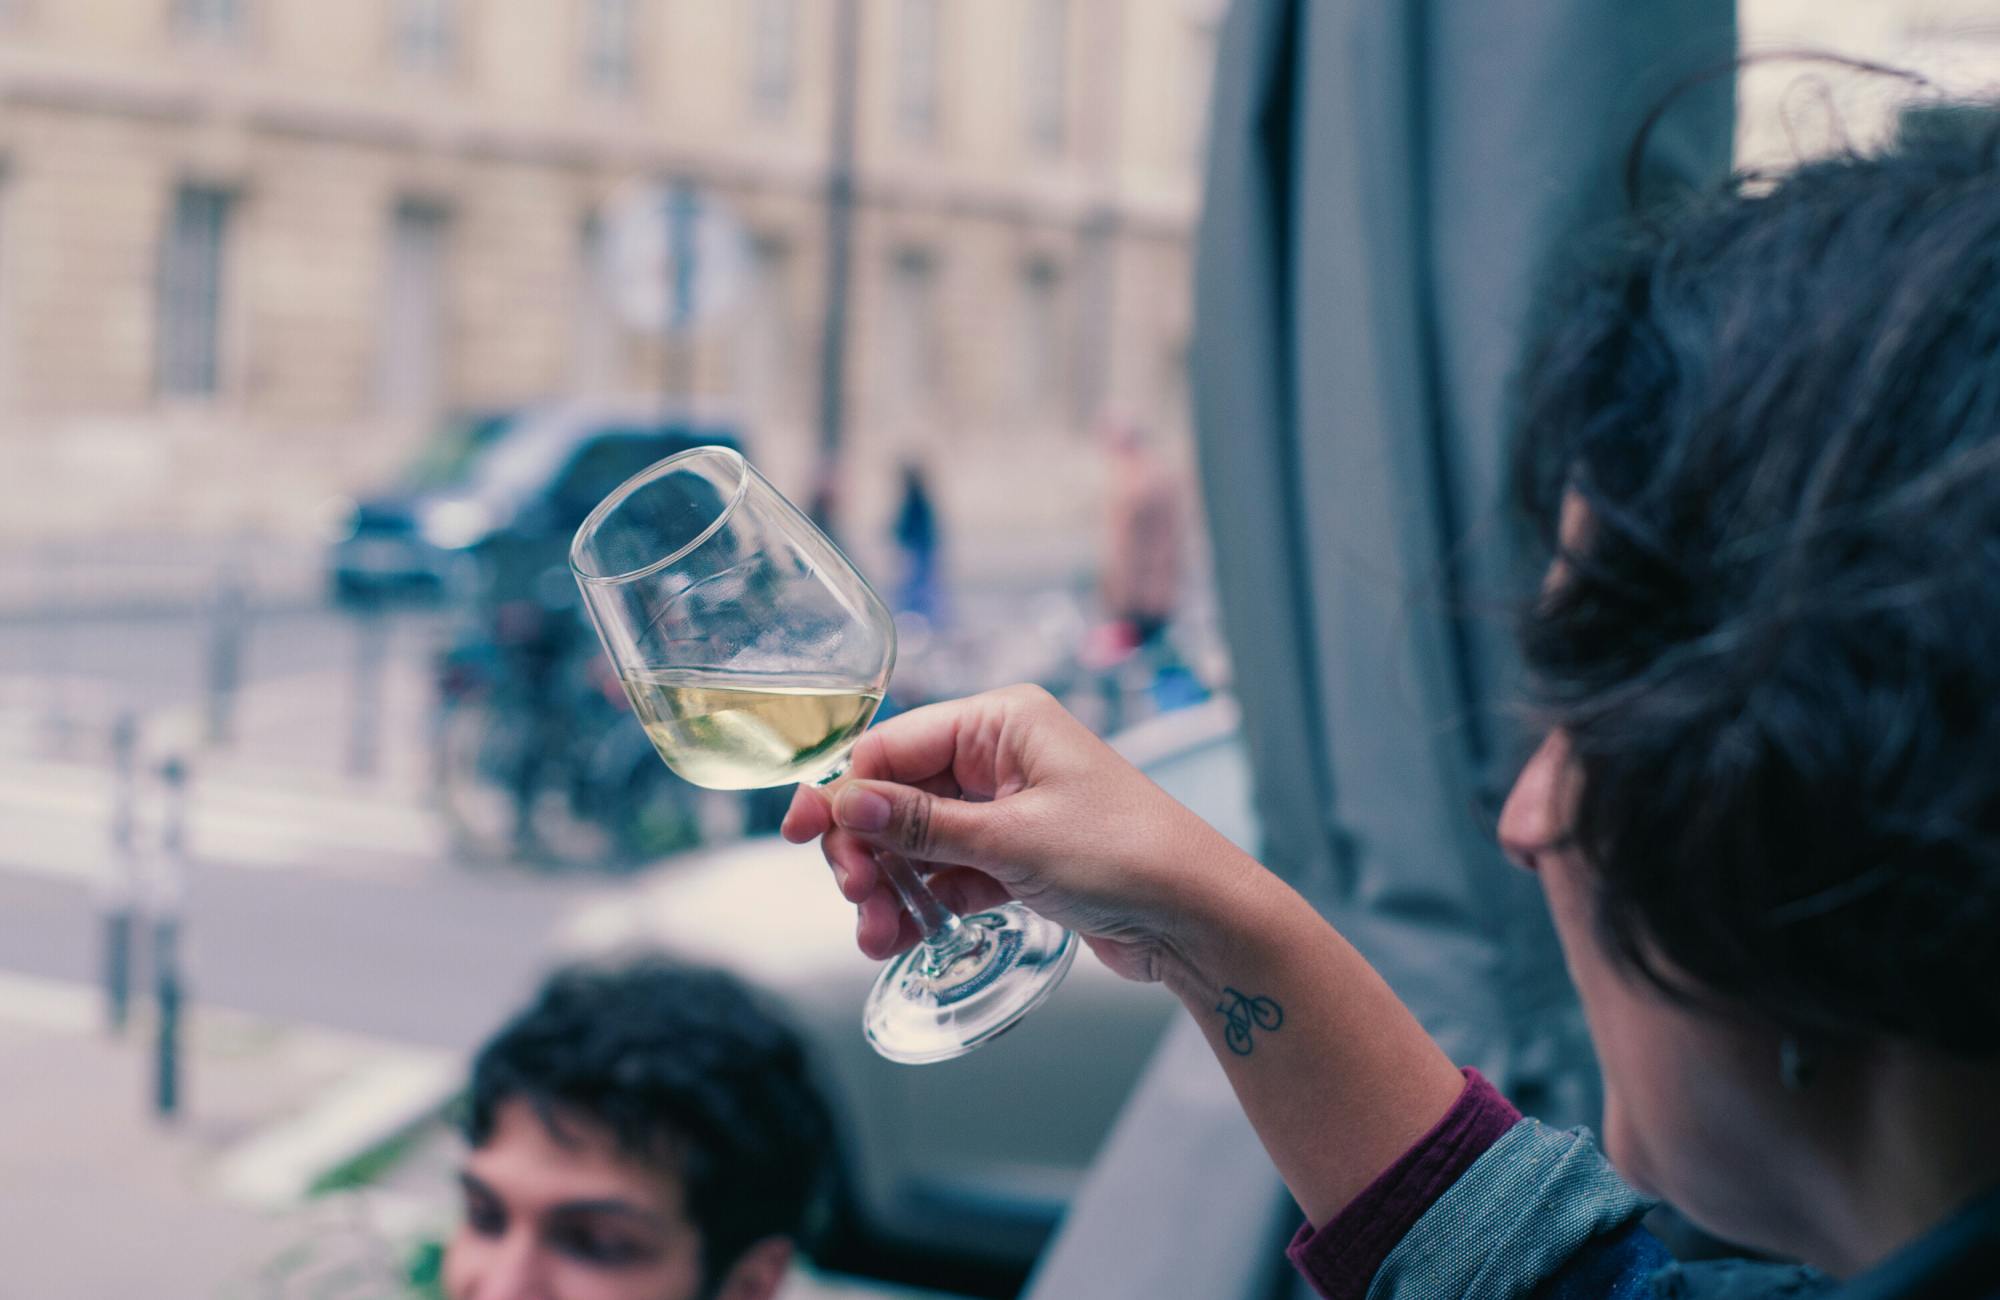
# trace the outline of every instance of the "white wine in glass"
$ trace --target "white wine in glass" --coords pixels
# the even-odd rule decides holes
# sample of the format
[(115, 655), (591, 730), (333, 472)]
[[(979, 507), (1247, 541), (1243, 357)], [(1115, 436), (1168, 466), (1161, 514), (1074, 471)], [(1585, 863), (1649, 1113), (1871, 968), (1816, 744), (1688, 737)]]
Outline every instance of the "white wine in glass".
[[(708, 446), (667, 458), (624, 483), (592, 511), (573, 540), (569, 558), (584, 604), (648, 734), (668, 766), (691, 783), (723, 790), (836, 780), (885, 694), (895, 656), (895, 624), (886, 606), (832, 542), (732, 449)], [(923, 933), (923, 942), (885, 966), (863, 1008), (864, 1033), (878, 1052), (893, 1060), (919, 1064), (962, 1055), (1014, 1025), (1053, 991), (1075, 958), (1076, 936), (1015, 902), (960, 918), (938, 903), (917, 867), (891, 852), (877, 852), (881, 868)], [(755, 924), (754, 903), (746, 903), (745, 924)]]
[(695, 669), (649, 668), (623, 673), (624, 684), (645, 730), (669, 768), (693, 784), (716, 789), (747, 789), (814, 781), (838, 770), (883, 698), (880, 688), (809, 677), (753, 676)]

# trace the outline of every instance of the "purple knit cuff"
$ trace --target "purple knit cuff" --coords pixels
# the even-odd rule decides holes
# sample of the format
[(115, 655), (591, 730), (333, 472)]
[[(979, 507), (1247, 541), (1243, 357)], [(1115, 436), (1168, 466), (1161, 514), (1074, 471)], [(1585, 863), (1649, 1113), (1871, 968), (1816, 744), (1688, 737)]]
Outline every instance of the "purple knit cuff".
[(1463, 1070), (1467, 1083), (1456, 1101), (1439, 1122), (1328, 1222), (1316, 1230), (1309, 1222), (1301, 1226), (1286, 1252), (1294, 1266), (1325, 1300), (1363, 1300), (1374, 1276), (1395, 1246), (1432, 1204), (1522, 1116), (1476, 1069)]

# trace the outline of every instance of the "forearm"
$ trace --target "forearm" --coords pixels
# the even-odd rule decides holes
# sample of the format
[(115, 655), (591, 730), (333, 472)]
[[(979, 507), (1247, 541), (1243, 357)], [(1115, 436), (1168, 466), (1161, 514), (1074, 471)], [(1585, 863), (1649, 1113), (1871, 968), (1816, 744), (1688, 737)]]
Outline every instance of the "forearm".
[(1199, 897), (1182, 913), (1198, 919), (1177, 941), (1162, 974), (1201, 1026), (1262, 1142), (1305, 1215), (1316, 1225), (1327, 1222), (1442, 1117), (1465, 1085), (1462, 1075), (1366, 961), (1296, 892), (1262, 867), (1245, 860), (1226, 871), (1203, 873)]

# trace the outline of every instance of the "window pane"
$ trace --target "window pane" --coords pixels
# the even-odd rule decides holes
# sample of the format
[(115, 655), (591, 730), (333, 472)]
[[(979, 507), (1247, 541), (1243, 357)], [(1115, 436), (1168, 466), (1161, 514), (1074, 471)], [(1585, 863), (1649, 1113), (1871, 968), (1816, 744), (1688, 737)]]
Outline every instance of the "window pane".
[(399, 59), (405, 67), (416, 72), (431, 74), (443, 71), (450, 62), (453, 41), (451, 0), (401, 0), (397, 40)]
[(939, 0), (903, 0), (900, 6), (896, 87), (896, 116), (904, 134), (917, 138), (927, 138), (935, 132), (938, 91)]
[(796, 388), (792, 368), (792, 325), (790, 291), (791, 249), (778, 239), (763, 238), (753, 242), (747, 301), (738, 342), (737, 386), (746, 408), (765, 418), (785, 418), (793, 413), (792, 398)]
[(1050, 154), (1061, 151), (1065, 141), (1067, 70), (1067, 27), (1069, 7), (1067, 0), (1030, 0), (1024, 49), (1026, 57), (1025, 80), (1028, 137), (1035, 147)]
[(214, 36), (232, 36), (241, 29), (244, 0), (175, 0), (175, 14), (177, 23), (185, 30), (195, 34)]
[(205, 186), (184, 186), (177, 190), (161, 246), (157, 306), (157, 382), (161, 393), (171, 396), (207, 396), (216, 392), (219, 384), (223, 258), (230, 199), (227, 191)]
[(1063, 412), (1063, 336), (1060, 303), (1061, 282), (1059, 269), (1050, 262), (1037, 260), (1025, 267), (1021, 278), (1018, 355), (1018, 409), (1028, 419), (1040, 422)]
[(603, 219), (593, 212), (583, 220), (579, 234), (572, 364), (574, 388), (583, 393), (604, 393), (618, 387), (620, 331), (607, 280)]
[(624, 94), (630, 90), (633, 82), (633, 45), (636, 32), (635, 0), (588, 0), (585, 58), (587, 84), (598, 90), (614, 94)]
[(756, 0), (753, 13), (754, 23), (752, 38), (752, 101), (757, 113), (768, 118), (783, 117), (790, 109), (794, 81), (796, 0)]
[(444, 350), (444, 265), (448, 215), (434, 204), (408, 201), (398, 204), (392, 221), (378, 383), (382, 407), (391, 412), (418, 414), (435, 409), (439, 403)]
[(937, 331), (934, 260), (927, 251), (912, 249), (897, 254), (890, 265), (883, 334), (887, 408), (896, 416), (926, 415), (937, 393)]

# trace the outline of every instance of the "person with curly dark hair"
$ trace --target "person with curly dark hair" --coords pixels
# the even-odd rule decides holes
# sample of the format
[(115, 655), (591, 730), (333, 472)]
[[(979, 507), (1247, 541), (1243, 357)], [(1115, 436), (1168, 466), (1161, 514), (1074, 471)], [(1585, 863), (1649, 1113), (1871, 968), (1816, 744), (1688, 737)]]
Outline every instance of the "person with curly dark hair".
[(725, 973), (648, 959), (617, 965), (576, 965), (554, 973), (531, 1001), (487, 1042), (476, 1057), (461, 1120), (470, 1151), (460, 1174), (464, 1213), (444, 1256), (444, 1290), (454, 1300), (767, 1300), (778, 1292), (819, 1201), (830, 1168), (832, 1124), (799, 1038), (738, 981)]
[[(943, 901), (964, 910), (1015, 897), (1074, 929), (1120, 975), (1165, 983), (1194, 1015), (1306, 1219), (1291, 1257), (1323, 1297), (2000, 1297), (2000, 130), (1961, 130), (1809, 165), (1776, 183), (1748, 180), (1633, 225), (1590, 254), (1549, 306), (1519, 383), (1520, 484), (1552, 559), (1522, 633), (1533, 708), (1547, 735), (1519, 775), (1497, 828), (1504, 849), (1541, 883), (1604, 1070), (1604, 1156), (1587, 1131), (1555, 1132), (1522, 1117), (1476, 1072), (1461, 1073), (1356, 951), (1300, 896), (1155, 787), (1040, 693), (1023, 687), (902, 714), (864, 736), (843, 785), (797, 792), (785, 833), (821, 845), (873, 956), (908, 947), (918, 934), (872, 856), (885, 847), (927, 864)], [(1654, 1194), (1719, 1236), (1812, 1266), (1675, 1264), (1639, 1221)]]

